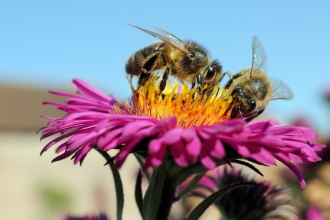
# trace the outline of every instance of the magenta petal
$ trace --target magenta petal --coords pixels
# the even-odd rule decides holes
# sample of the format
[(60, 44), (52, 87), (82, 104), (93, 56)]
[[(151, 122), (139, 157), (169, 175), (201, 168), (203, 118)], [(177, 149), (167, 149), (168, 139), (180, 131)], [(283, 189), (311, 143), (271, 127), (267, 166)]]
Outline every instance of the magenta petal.
[[(178, 166), (185, 167), (199, 162), (208, 169), (214, 168), (219, 160), (225, 157), (227, 145), (244, 158), (251, 158), (265, 164), (274, 165), (276, 158), (293, 170), (304, 187), (304, 183), (299, 170), (290, 162), (315, 162), (321, 159), (315, 152), (320, 150), (325, 146), (314, 142), (318, 135), (309, 128), (289, 126), (279, 127), (276, 121), (263, 121), (247, 124), (241, 119), (230, 120), (211, 126), (194, 126), (187, 128), (178, 126), (178, 120), (175, 115), (159, 120), (149, 116), (141, 116), (132, 114), (124, 107), (116, 104), (117, 102), (114, 98), (103, 93), (81, 80), (73, 80), (80, 94), (73, 94), (57, 92), (51, 92), (55, 95), (67, 98), (67, 103), (44, 102), (57, 108), (66, 113), (66, 117), (60, 118), (45, 117), (49, 122), (43, 129), (41, 139), (56, 135), (60, 135), (52, 140), (43, 148), (42, 152), (57, 144), (56, 152), (62, 153), (52, 161), (57, 161), (72, 156), (75, 163), (82, 162), (90, 150), (96, 146), (102, 151), (107, 151), (116, 148), (120, 151), (115, 158), (116, 163), (119, 168), (130, 153), (143, 150), (147, 157), (143, 167), (158, 166), (163, 162), (166, 154), (166, 159), (172, 159)], [(146, 142), (148, 147), (138, 145), (142, 140)], [(226, 143), (226, 148), (222, 145)]]
[(166, 132), (163, 137), (164, 144), (165, 143), (169, 145), (174, 144), (178, 142), (182, 139), (182, 133), (183, 129), (181, 127), (177, 127), (172, 129), (171, 130)]
[(133, 139), (120, 149), (119, 153), (115, 156), (115, 161), (118, 168), (120, 168), (128, 155), (136, 145), (136, 144), (140, 142), (141, 140), (140, 138), (137, 138)]
[(80, 166), (81, 165), (88, 152), (92, 149), (91, 143), (87, 143), (78, 151), (77, 152), (75, 156), (74, 161), (75, 164), (79, 162), (80, 162)]
[(209, 178), (205, 177), (206, 178), (202, 178), (199, 182), (198, 185), (200, 185), (205, 187), (209, 189), (211, 190), (209, 191), (216, 191), (217, 187), (217, 186), (213, 180)]
[(225, 150), (223, 145), (221, 141), (217, 140), (215, 140), (214, 151), (212, 152), (215, 152), (211, 155), (214, 156), (216, 158), (223, 158), (225, 155)]
[(196, 129), (190, 128), (192, 129), (183, 129), (182, 132), (182, 138), (186, 141), (188, 142), (195, 138), (196, 138), (197, 134), (195, 130)]
[(101, 100), (109, 102), (113, 101), (114, 99), (108, 96), (103, 94), (93, 87), (89, 85), (83, 81), (79, 79), (74, 79), (73, 82), (77, 88), (79, 92), (83, 94), (98, 100)]
[(315, 206), (310, 206), (312, 207), (309, 207), (306, 214), (307, 220), (326, 220), (325, 216), (323, 216), (322, 212), (319, 208)]
[(306, 185), (306, 182), (305, 182), (301, 172), (300, 171), (296, 166), (291, 163), (284, 160), (283, 161), (281, 157), (276, 158), (280, 161), (290, 169), (297, 177), (300, 183), (301, 189), (304, 190)]
[(105, 146), (115, 138), (116, 138), (121, 135), (122, 129), (120, 128), (116, 129), (114, 129), (108, 132), (104, 135), (99, 138), (97, 142), (97, 146), (100, 147)]
[(143, 165), (142, 170), (145, 171), (150, 167), (152, 166), (156, 167), (160, 166), (163, 161), (163, 158), (153, 157), (147, 157), (144, 164)]
[(318, 151), (322, 150), (325, 146), (324, 144), (310, 144), (312, 148), (314, 151)]
[(120, 143), (118, 138), (116, 138), (114, 139), (108, 143), (106, 143), (108, 144), (102, 147), (97, 147), (100, 149), (104, 151), (107, 151), (117, 147), (118, 146), (122, 144), (121, 141)]
[(200, 138), (205, 139), (209, 139), (213, 137), (214, 136), (213, 134), (208, 132), (208, 130), (204, 129), (198, 129), (197, 132), (200, 137)]
[(229, 143), (238, 153), (244, 157), (249, 157), (250, 155), (250, 153), (248, 147), (242, 144), (236, 144), (232, 142), (229, 142)]
[[(282, 139), (276, 136), (275, 136), (267, 135), (269, 136), (265, 136), (259, 137), (259, 139), (255, 141), (261, 144), (265, 144), (270, 146), (275, 145), (277, 146), (275, 147), (279, 147), (281, 146), (285, 147), (286, 144), (285, 143)], [(271, 142), (271, 145), (270, 144)]]
[(265, 121), (255, 122), (247, 125), (247, 127), (248, 127), (252, 130), (260, 132), (268, 130), (270, 127), (274, 127), (274, 126), (278, 125), (278, 122), (270, 120), (269, 121)]
[(151, 166), (155, 166), (155, 167), (159, 166), (162, 162), (166, 152), (167, 148), (163, 147), (165, 148), (159, 148), (161, 149), (153, 154), (149, 154), (151, 155), (147, 156), (145, 163), (142, 168), (144, 170), (145, 170)]
[(201, 144), (200, 139), (198, 137), (194, 137), (192, 140), (187, 143), (186, 148), (187, 152), (191, 155), (194, 156), (198, 156), (200, 154), (202, 145)]
[(205, 139), (202, 141), (203, 143), (202, 147), (204, 152), (208, 152), (209, 155), (216, 158), (220, 159), (222, 157), (218, 157), (221, 155), (218, 155), (214, 148), (216, 144), (216, 139), (214, 138), (209, 138), (211, 139), (206, 139), (205, 141)]
[(156, 153), (163, 148), (165, 148), (166, 144), (163, 143), (163, 138), (158, 138), (160, 139), (154, 139), (150, 141), (149, 145), (149, 149), (150, 153)]
[(81, 146), (87, 142), (89, 142), (100, 135), (95, 132), (90, 132), (92, 133), (87, 134), (78, 140), (75, 140), (77, 141), (71, 143), (68, 147), (68, 148), (70, 151), (74, 151), (81, 147)]
[(182, 141), (178, 141), (178, 142), (173, 144), (173, 145), (169, 147), (170, 152), (174, 160), (178, 165), (182, 167), (186, 167), (188, 164), (187, 158), (185, 154), (185, 149), (184, 145)]
[(208, 132), (213, 133), (221, 133), (230, 134), (242, 131), (242, 130), (244, 126), (244, 121), (235, 119), (237, 120), (232, 120), (226, 121), (222, 123), (212, 126), (201, 126), (201, 128), (206, 129), (207, 129)]
[(212, 160), (213, 159), (208, 156), (203, 154), (201, 155), (201, 159), (200, 159), (202, 164), (208, 169), (210, 169), (210, 170), (216, 167), (216, 163)]
[(175, 116), (171, 116), (171, 117), (164, 118), (159, 121), (158, 124), (159, 125), (158, 128), (164, 129), (168, 130), (177, 126), (177, 118)]
[(76, 152), (67, 151), (62, 154), (56, 157), (51, 161), (54, 162), (55, 162), (69, 157)]
[[(264, 148), (259, 148), (261, 149), (256, 149), (255, 148), (256, 152), (252, 151), (250, 153), (250, 157), (264, 164), (271, 165), (275, 165), (276, 163), (275, 159), (273, 154), (268, 151)], [(250, 148), (252, 148), (251, 146)]]
[(66, 150), (67, 150), (67, 144), (68, 146), (67, 142), (65, 142), (63, 143), (56, 148), (55, 152), (58, 153), (62, 152)]
[(136, 121), (131, 123), (130, 123), (124, 126), (124, 128), (122, 130), (122, 135), (125, 136), (129, 136), (133, 135), (138, 131), (146, 127), (148, 127), (155, 124), (149, 121)]
[(69, 144), (71, 144), (79, 140), (87, 135), (89, 133), (84, 132), (82, 133), (77, 133), (70, 138), (67, 142)]
[(55, 140), (54, 140), (50, 142), (42, 149), (41, 153), (40, 151), (40, 155), (41, 155), (46, 151), (52, 146), (57, 143), (59, 143)]

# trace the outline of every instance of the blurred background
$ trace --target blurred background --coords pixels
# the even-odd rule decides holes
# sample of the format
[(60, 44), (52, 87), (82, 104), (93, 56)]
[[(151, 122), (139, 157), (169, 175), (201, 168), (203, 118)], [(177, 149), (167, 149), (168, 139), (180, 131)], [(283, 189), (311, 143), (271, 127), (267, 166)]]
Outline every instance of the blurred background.
[[(40, 135), (35, 132), (47, 122), (39, 116), (46, 115), (55, 117), (61, 115), (57, 110), (41, 105), (44, 100), (62, 101), (48, 94), (47, 90), (74, 91), (71, 85), (72, 79), (77, 78), (83, 79), (107, 94), (112, 94), (119, 99), (127, 98), (130, 94), (130, 88), (125, 76), (125, 62), (134, 52), (156, 40), (151, 36), (127, 25), (132, 24), (151, 30), (154, 25), (174, 34), (182, 39), (192, 39), (207, 47), (213, 58), (219, 58), (224, 70), (233, 73), (251, 65), (252, 57), (251, 50), (252, 36), (258, 36), (268, 54), (268, 74), (281, 79), (291, 88), (295, 96), (292, 101), (271, 101), (262, 117), (275, 119), (284, 124), (291, 124), (299, 119), (312, 126), (325, 141), (328, 137), (330, 126), (329, 109), (324, 98), (330, 90), (330, 74), (327, 66), (330, 62), (330, 25), (329, 2), (310, 2), (266, 1), (232, 2), (209, 1), (205, 2), (184, 2), (166, 1), (162, 2), (146, 1), (141, 2), (113, 1), (84, 2), (75, 0), (67, 1), (17, 1), (13, 0), (0, 2), (0, 174), (2, 187), (0, 187), (0, 219), (58, 219), (61, 214), (66, 212), (79, 215), (89, 213), (107, 212), (111, 217), (115, 215), (115, 198), (111, 173), (104, 165), (103, 157), (94, 152), (89, 154), (82, 166), (76, 166), (69, 160), (51, 164), (51, 159), (55, 156), (52, 148), (40, 158), (39, 152), (48, 141), (39, 141)], [(134, 180), (138, 165), (133, 160), (125, 165), (122, 170), (128, 183)], [(128, 198), (124, 219), (139, 219), (134, 202), (130, 205)], [(133, 196), (129, 183), (125, 192), (128, 197)]]

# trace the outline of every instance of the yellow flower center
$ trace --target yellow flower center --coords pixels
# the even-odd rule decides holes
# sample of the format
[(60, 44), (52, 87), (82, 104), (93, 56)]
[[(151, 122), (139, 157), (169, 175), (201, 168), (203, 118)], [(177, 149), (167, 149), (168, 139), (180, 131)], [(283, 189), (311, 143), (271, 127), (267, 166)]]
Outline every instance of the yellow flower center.
[(232, 99), (228, 91), (218, 86), (215, 87), (209, 96), (204, 95), (204, 96), (198, 94), (196, 88), (191, 89), (185, 84), (180, 83), (176, 81), (171, 84), (169, 80), (168, 81), (164, 92), (160, 92), (159, 85), (158, 74), (153, 74), (144, 86), (140, 86), (138, 90), (135, 90), (130, 80), (130, 82), (133, 94), (132, 99), (128, 102), (122, 102), (118, 104), (116, 109), (117, 113), (121, 113), (121, 108), (123, 108), (131, 114), (141, 116), (150, 116), (159, 119), (165, 118), (173, 115), (177, 117), (178, 125), (179, 126), (188, 128), (193, 126), (208, 125), (213, 125), (230, 119), (233, 106), (231, 105)]

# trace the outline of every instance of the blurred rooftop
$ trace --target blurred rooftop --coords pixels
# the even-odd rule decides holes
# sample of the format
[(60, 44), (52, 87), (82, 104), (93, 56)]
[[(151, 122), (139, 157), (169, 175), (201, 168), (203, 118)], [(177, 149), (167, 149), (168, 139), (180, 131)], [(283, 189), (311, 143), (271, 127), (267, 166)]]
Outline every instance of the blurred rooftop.
[(61, 102), (63, 99), (50, 94), (46, 89), (15, 85), (0, 84), (0, 130), (11, 131), (17, 130), (18, 131), (36, 131), (48, 122), (40, 116), (45, 115), (55, 117), (59, 117), (64, 114), (57, 110), (53, 107), (46, 105), (42, 106), (43, 101), (48, 101)]

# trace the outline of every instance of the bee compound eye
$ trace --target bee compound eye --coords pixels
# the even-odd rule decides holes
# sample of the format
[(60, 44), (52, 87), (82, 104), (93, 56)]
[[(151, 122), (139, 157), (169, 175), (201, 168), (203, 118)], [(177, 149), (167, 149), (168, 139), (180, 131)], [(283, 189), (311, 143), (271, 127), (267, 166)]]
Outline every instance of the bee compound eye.
[(188, 54), (189, 58), (194, 58), (195, 56), (195, 54), (194, 53), (190, 53)]
[(208, 79), (214, 78), (213, 77), (215, 74), (216, 70), (214, 66), (209, 66), (207, 70), (206, 77)]
[(242, 90), (243, 92), (242, 88), (237, 88), (233, 89), (233, 90), (231, 94), (232, 95), (236, 94), (240, 94), (241, 96)]

